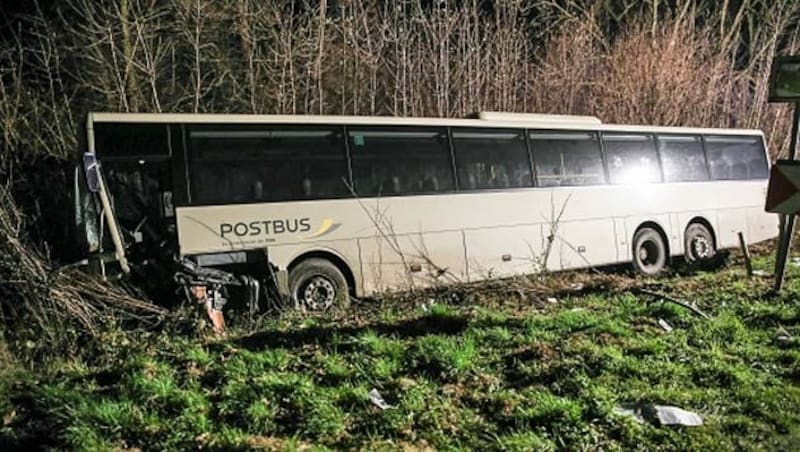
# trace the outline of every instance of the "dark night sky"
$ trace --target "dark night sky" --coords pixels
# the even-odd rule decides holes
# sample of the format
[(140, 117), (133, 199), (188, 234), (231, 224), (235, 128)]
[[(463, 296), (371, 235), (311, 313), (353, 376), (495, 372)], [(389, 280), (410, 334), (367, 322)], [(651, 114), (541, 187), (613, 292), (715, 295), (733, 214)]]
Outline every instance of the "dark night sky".
[[(35, 2), (32, 0), (0, 0), (0, 13), (8, 18), (18, 13), (27, 13), (35, 11)], [(52, 0), (39, 1), (44, 9), (57, 2)]]
[[(0, 22), (6, 23), (9, 19), (18, 14), (28, 14), (36, 12), (36, 5), (37, 1), (33, 0), (0, 0)], [(38, 0), (38, 3), (45, 13), (46, 13), (54, 9), (60, 2), (57, 0)]]
[[(0, 40), (8, 39), (9, 35), (6, 33), (10, 28), (13, 29), (14, 19), (15, 16), (26, 14), (32, 14), (36, 12), (36, 1), (32, 0), (0, 0)], [(46, 14), (50, 12), (59, 4), (59, 0), (39, 0), (38, 3), (42, 9)]]

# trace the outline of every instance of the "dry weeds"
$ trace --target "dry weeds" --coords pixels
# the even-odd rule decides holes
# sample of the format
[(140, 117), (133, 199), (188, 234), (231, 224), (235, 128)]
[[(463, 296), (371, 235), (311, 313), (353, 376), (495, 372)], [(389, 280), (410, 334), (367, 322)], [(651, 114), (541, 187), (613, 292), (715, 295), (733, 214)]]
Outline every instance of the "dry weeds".
[(0, 189), (0, 253), (0, 280), (4, 281), (0, 289), (0, 311), (8, 334), (32, 338), (48, 347), (59, 348), (70, 334), (80, 333), (96, 334), (104, 324), (122, 319), (155, 322), (165, 311), (127, 290), (122, 285), (114, 285), (73, 268), (60, 270), (25, 239), (25, 217), (15, 205), (8, 189)]

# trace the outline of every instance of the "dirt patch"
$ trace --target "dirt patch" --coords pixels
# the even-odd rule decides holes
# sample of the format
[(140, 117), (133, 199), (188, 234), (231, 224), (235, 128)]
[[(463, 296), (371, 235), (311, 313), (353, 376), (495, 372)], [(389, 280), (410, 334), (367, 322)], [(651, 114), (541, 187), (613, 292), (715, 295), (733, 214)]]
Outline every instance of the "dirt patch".
[(533, 345), (521, 348), (511, 353), (506, 356), (507, 365), (512, 365), (514, 361), (526, 362), (537, 361), (544, 363), (548, 363), (559, 357), (560, 351), (549, 344), (545, 343), (538, 343)]

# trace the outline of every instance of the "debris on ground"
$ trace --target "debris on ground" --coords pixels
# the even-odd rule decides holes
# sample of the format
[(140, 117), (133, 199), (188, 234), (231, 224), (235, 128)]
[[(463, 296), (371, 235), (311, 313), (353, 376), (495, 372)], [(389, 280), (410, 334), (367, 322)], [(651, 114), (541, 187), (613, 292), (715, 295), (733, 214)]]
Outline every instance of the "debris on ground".
[(793, 257), (791, 263), (794, 266), (800, 266), (800, 257)]
[(555, 304), (558, 302), (557, 298), (553, 297), (548, 297), (547, 300), (548, 303)]
[(368, 394), (370, 401), (376, 406), (382, 410), (393, 408), (393, 406), (387, 403), (377, 389), (373, 388)]
[(622, 416), (630, 417), (640, 423), (644, 423), (648, 421), (654, 424), (664, 426), (698, 426), (703, 425), (703, 420), (698, 414), (675, 406), (658, 405), (644, 404), (646, 405), (624, 404), (615, 408), (614, 412)]
[(645, 289), (637, 289), (636, 292), (658, 298), (664, 301), (670, 302), (678, 305), (690, 310), (694, 313), (704, 318), (705, 319), (709, 319), (709, 316), (702, 311), (693, 304), (670, 297), (659, 293), (650, 291)]
[(569, 285), (569, 289), (573, 291), (579, 291), (583, 290), (585, 286), (584, 285), (583, 283), (574, 283)]
[(652, 407), (658, 420), (661, 425), (671, 425), (694, 426), (698, 426), (703, 425), (703, 419), (696, 413), (672, 406), (654, 405)]
[(659, 317), (658, 321), (658, 325), (667, 332), (671, 332), (673, 331), (673, 327), (665, 320)]
[(787, 344), (791, 343), (794, 339), (793, 335), (784, 328), (780, 326), (777, 333), (776, 332), (775, 341), (778, 343), (783, 344)]
[(754, 270), (752, 273), (753, 276), (766, 277), (770, 277), (773, 276), (769, 273), (763, 270)]
[(420, 306), (423, 312), (427, 312), (432, 309), (436, 302), (434, 298), (430, 298), (426, 301), (428, 302), (423, 302)]

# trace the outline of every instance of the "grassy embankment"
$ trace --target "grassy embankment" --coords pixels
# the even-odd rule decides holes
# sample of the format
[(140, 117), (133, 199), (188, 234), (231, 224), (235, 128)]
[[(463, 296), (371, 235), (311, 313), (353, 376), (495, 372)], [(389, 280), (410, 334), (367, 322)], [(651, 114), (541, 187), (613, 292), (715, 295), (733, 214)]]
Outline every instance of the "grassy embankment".
[[(791, 264), (788, 288), (780, 298), (766, 297), (771, 281), (763, 278), (746, 279), (739, 264), (715, 272), (633, 281), (621, 276), (602, 277), (579, 292), (558, 294), (556, 304), (524, 292), (462, 291), (423, 309), (429, 297), (364, 305), (360, 314), (338, 319), (283, 318), (270, 320), (253, 335), (233, 334), (223, 341), (171, 334), (110, 334), (83, 351), (84, 358), (57, 359), (48, 369), (34, 372), (8, 366), (0, 374), (0, 447), (34, 444), (85, 449), (137, 447), (146, 450), (202, 448), (349, 448), (386, 449), (453, 448), (522, 450), (628, 448), (697, 450), (765, 447), (791, 449), (800, 445), (800, 341), (775, 339), (781, 328), (800, 338), (800, 268)], [(672, 404), (700, 413), (706, 425), (693, 428), (670, 428), (638, 423), (613, 411), (623, 401)], [(626, 289), (632, 284), (649, 286), (675, 297), (694, 301), (712, 317), (707, 321), (676, 305), (660, 303)], [(394, 409), (380, 410), (368, 400), (371, 388), (377, 388)], [(771, 269), (770, 257), (756, 258), (756, 268)], [(675, 326), (669, 333), (657, 325), (659, 317)], [(586, 281), (587, 275), (560, 275), (559, 279)]]

